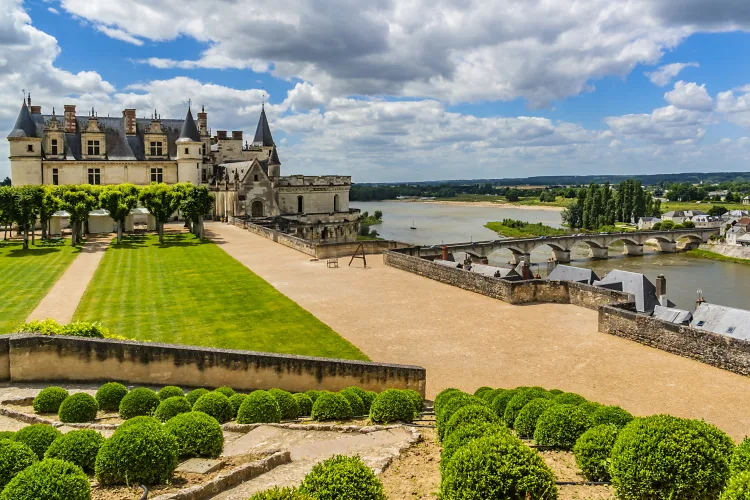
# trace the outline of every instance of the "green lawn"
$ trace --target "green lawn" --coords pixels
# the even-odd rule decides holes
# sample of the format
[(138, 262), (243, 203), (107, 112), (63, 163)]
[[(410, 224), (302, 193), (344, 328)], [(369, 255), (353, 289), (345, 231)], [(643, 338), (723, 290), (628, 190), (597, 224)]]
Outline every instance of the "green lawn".
[(503, 221), (486, 222), (485, 227), (494, 231), (500, 235), (512, 238), (522, 238), (544, 236), (560, 236), (572, 233), (567, 229), (554, 228), (540, 223), (528, 223), (523, 221), (511, 220), (511, 225), (505, 225)]
[(727, 256), (714, 252), (708, 250), (698, 249), (694, 249), (686, 252), (688, 255), (714, 260), (733, 263), (746, 264), (750, 264), (750, 259), (745, 259)]
[(363, 353), (331, 329), (212, 243), (199, 241), (191, 234), (166, 235), (164, 245), (159, 245), (157, 236), (130, 237), (120, 245), (112, 244), (105, 254), (75, 313), (75, 320), (100, 321), (114, 333), (129, 338), (161, 342), (361, 360), (367, 359)]
[(58, 245), (35, 245), (24, 251), (20, 242), (0, 242), (0, 276), (2, 276), (2, 287), (0, 287), (0, 334), (14, 331), (28, 316), (40, 302), (78, 254), (81, 249), (62, 244)]

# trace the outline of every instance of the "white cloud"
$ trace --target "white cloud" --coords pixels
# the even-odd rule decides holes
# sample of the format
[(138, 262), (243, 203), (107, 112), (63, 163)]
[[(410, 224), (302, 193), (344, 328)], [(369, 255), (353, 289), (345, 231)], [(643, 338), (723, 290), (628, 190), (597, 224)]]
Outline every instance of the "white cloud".
[(137, 38), (122, 30), (101, 25), (97, 25), (96, 29), (111, 38), (126, 42), (138, 46), (143, 46), (143, 41)]
[(645, 75), (648, 76), (653, 84), (663, 87), (667, 85), (684, 69), (690, 67), (699, 67), (699, 63), (695, 62), (691, 62), (687, 63), (674, 63), (661, 66), (652, 72), (646, 72)]
[[(716, 102), (716, 107), (717, 111), (723, 114), (730, 122), (746, 127), (750, 127), (750, 86), (745, 86), (738, 89), (722, 92), (717, 95)], [(739, 94), (735, 96), (735, 90)]]
[(674, 84), (674, 89), (664, 94), (664, 98), (671, 104), (679, 108), (697, 111), (711, 111), (714, 105), (713, 100), (708, 94), (704, 84), (699, 86), (693, 82), (687, 83), (683, 81), (679, 81)]
[(695, 144), (705, 135), (706, 129), (707, 117), (704, 113), (679, 108), (673, 105), (655, 109), (651, 114), (631, 114), (620, 116), (613, 116), (605, 118), (605, 122), (615, 134), (627, 138), (643, 140), (653, 143), (664, 144), (675, 144), (685, 140)]
[(59, 15), (59, 11), (55, 8), (51, 7), (48, 7), (48, 11), (54, 14)]

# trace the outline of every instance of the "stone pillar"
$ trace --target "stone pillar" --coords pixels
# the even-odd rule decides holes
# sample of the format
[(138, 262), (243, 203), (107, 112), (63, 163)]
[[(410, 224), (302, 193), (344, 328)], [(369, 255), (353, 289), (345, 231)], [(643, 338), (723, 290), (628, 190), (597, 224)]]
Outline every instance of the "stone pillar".
[(552, 250), (554, 255), (554, 260), (563, 263), (567, 263), (571, 262), (571, 250), (557, 250), (553, 248)]
[(643, 255), (644, 251), (644, 245), (640, 244), (640, 245), (636, 244), (626, 243), (625, 244), (624, 254), (629, 255)]
[(447, 246), (445, 245), (443, 245), (441, 249), (441, 259), (447, 261), (448, 259), (448, 253)]
[(673, 253), (677, 252), (677, 244), (676, 242), (672, 242), (660, 241), (657, 240), (658, 249), (660, 252)]
[(592, 246), (591, 248), (590, 246), (590, 258), (597, 259), (608, 259), (608, 249), (607, 247), (601, 248), (597, 248)]
[(525, 262), (528, 264), (532, 263), (531, 262), (530, 253), (520, 254), (513, 253), (513, 259), (511, 263), (514, 265), (520, 264), (521, 262)]

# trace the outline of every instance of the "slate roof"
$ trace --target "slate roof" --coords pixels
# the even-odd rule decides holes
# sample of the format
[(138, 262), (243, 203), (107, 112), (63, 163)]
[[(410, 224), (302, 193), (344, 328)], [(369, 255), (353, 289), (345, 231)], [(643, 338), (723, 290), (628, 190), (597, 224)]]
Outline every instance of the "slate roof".
[(589, 269), (559, 264), (555, 268), (546, 278), (547, 280), (568, 281), (590, 284), (600, 279), (594, 271)]
[(271, 147), (275, 145), (272, 137), (270, 129), (265, 112), (265, 111), (263, 106), (261, 113), (258, 124), (256, 130), (253, 142), (254, 145), (259, 144), (263, 146)]
[(522, 277), (513, 269), (480, 264), (472, 264), (470, 271), (479, 274), (490, 277), (506, 279), (513, 281), (518, 280)]
[(191, 111), (189, 107), (177, 141), (185, 139), (195, 142), (201, 142), (201, 137), (192, 115)]
[(24, 100), (15, 124), (8, 138), (19, 138), (42, 137), (42, 134), (38, 135), (37, 128), (35, 123), (25, 101)]
[(726, 234), (735, 234), (742, 235), (746, 233), (747, 232), (744, 227), (742, 227), (738, 225), (732, 227), (726, 231)]
[(664, 307), (660, 305), (656, 305), (652, 317), (675, 324), (681, 324), (688, 325), (692, 319), (692, 315), (689, 311), (668, 307)]
[(750, 340), (750, 311), (723, 306), (715, 304), (703, 303), (698, 306), (693, 314), (693, 318), (690, 326), (715, 333), (724, 335), (743, 340)]
[(276, 147), (274, 146), (267, 164), (275, 165), (279, 165), (281, 164), (279, 158)]
[[(598, 286), (609, 289), (621, 291), (634, 295), (637, 312), (653, 313), (655, 306), (660, 305), (656, 292), (656, 288), (654, 284), (649, 281), (647, 277), (642, 274), (619, 270), (613, 270), (602, 279), (593, 283), (594, 286)], [(672, 307), (675, 305), (669, 300), (667, 306)]]

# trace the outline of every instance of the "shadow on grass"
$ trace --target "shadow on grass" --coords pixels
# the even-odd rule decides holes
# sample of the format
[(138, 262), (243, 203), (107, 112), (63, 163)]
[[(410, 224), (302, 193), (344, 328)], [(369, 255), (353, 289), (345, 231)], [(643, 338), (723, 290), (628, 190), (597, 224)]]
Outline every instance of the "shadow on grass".
[(113, 241), (110, 247), (116, 249), (134, 249), (152, 246), (159, 248), (182, 247), (190, 247), (210, 243), (210, 240), (205, 239), (201, 241), (197, 239), (194, 235), (182, 232), (164, 232), (164, 243), (152, 242), (149, 241), (150, 237), (156, 236), (156, 233), (131, 235), (124, 235), (122, 243), (118, 244)]

